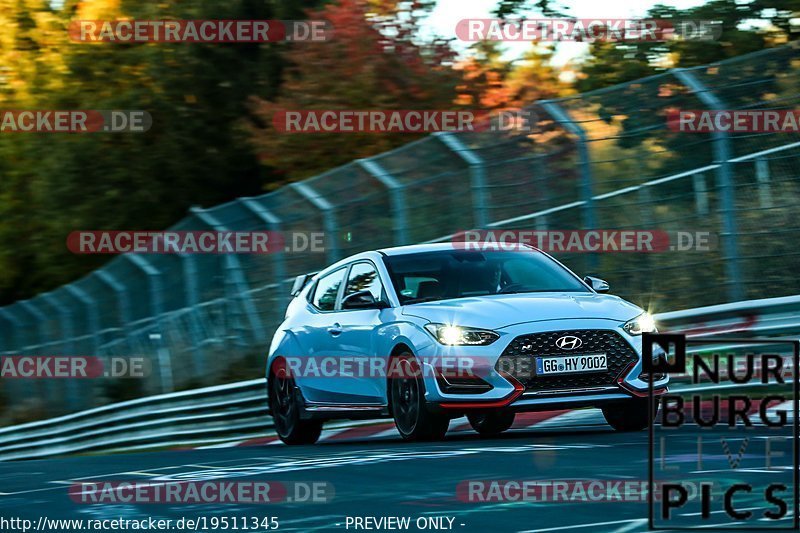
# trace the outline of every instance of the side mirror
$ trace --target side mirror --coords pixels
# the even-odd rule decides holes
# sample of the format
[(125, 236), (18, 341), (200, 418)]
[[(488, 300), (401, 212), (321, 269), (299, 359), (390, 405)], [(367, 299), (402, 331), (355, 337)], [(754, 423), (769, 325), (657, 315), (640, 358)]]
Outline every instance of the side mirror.
[(602, 293), (606, 293), (610, 291), (610, 287), (608, 283), (601, 279), (589, 276), (585, 276), (584, 280), (595, 292)]
[(370, 291), (366, 290), (362, 290), (348, 295), (342, 300), (341, 309), (383, 309), (390, 306), (382, 300), (376, 300)]

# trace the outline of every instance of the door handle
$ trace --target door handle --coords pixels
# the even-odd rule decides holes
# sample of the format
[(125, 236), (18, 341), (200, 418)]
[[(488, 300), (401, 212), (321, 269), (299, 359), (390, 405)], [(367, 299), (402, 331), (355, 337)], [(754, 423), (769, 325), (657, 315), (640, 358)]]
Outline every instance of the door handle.
[(342, 333), (342, 329), (340, 324), (338, 323), (334, 323), (334, 324), (326, 330), (333, 336), (337, 336)]

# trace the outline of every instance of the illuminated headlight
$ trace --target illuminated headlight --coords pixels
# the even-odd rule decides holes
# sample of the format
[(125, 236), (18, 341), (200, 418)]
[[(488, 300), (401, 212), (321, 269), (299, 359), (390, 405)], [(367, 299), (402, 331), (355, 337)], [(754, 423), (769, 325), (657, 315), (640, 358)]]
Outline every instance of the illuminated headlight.
[(441, 344), (448, 345), (489, 345), (499, 338), (499, 334), (489, 330), (434, 323), (429, 323), (425, 327)]
[(653, 316), (646, 312), (645, 312), (624, 324), (623, 329), (631, 335), (640, 335), (643, 333), (648, 333), (657, 332), (657, 330)]

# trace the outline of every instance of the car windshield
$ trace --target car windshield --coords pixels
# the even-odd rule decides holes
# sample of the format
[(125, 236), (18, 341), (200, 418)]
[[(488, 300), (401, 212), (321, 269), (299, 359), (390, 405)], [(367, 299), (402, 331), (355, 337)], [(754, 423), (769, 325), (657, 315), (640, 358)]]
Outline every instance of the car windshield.
[(383, 257), (402, 306), (412, 304), (437, 300), (501, 294), (540, 292), (590, 292), (588, 288), (563, 267), (545, 255), (532, 250), (480, 252), (479, 251), (451, 250), (417, 253)]

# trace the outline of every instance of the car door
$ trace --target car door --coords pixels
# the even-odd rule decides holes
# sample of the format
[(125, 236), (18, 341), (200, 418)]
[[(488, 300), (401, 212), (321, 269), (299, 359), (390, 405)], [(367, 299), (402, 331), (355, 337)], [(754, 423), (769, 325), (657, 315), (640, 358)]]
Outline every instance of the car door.
[[(383, 383), (385, 379), (384, 369), (372, 364), (381, 354), (376, 354), (376, 331), (382, 324), (382, 309), (345, 309), (341, 307), (337, 313), (341, 331), (336, 340), (336, 352), (338, 356), (359, 363), (353, 365), (355, 375), (347, 387), (355, 397), (354, 401), (367, 404), (384, 404)], [(342, 296), (343, 301), (348, 295), (361, 291), (370, 291), (375, 301), (387, 301), (383, 283), (375, 265), (371, 261), (363, 260), (351, 264)]]
[(293, 331), (303, 354), (293, 354), (297, 356), (295, 379), (303, 391), (304, 397), (309, 401), (321, 403), (336, 403), (341, 400), (340, 393), (342, 386), (338, 379), (323, 373), (323, 365), (330, 364), (330, 360), (336, 359), (337, 337), (341, 333), (338, 319), (337, 306), (348, 268), (342, 267), (319, 278), (310, 292), (308, 301), (310, 313), (304, 314), (303, 323), (296, 326)]

